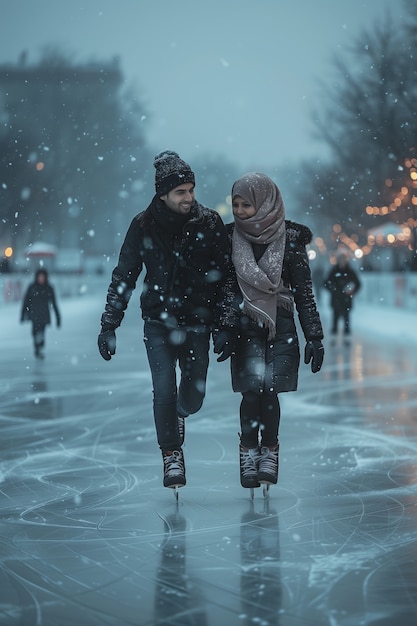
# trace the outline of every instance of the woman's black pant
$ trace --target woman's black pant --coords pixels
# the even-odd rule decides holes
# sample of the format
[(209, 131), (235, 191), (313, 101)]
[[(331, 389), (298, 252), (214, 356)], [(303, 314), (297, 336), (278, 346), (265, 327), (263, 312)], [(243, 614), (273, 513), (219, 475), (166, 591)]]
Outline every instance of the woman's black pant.
[(241, 440), (242, 446), (249, 448), (257, 448), (259, 443), (264, 446), (275, 446), (278, 442), (278, 435), (280, 420), (280, 407), (277, 394), (273, 392), (257, 392), (249, 391), (242, 393), (242, 398), (240, 406)]
[[(210, 331), (206, 328), (168, 329), (162, 323), (150, 321), (144, 324), (144, 338), (153, 384), (153, 404), (154, 418), (158, 444), (162, 451), (181, 449), (181, 444), (178, 429), (178, 413), (185, 417), (196, 412), (201, 408), (205, 395), (207, 374), (209, 359)], [(179, 368), (180, 378), (179, 386), (177, 382), (177, 367)]]
[(32, 333), (34, 345), (35, 353), (39, 353), (40, 349), (44, 347), (45, 343), (45, 330), (46, 326), (44, 323), (34, 322), (32, 324)]

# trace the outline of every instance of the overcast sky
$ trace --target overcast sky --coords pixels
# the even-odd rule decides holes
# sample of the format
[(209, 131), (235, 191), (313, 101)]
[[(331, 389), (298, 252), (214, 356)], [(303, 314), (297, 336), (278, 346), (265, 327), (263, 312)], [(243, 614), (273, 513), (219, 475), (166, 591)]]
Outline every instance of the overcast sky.
[(92, 59), (107, 61), (117, 55), (127, 83), (135, 89), (146, 106), (149, 115), (142, 123), (146, 125), (148, 141), (155, 152), (167, 148), (176, 150), (188, 161), (198, 152), (221, 154), (244, 168), (258, 169), (323, 154), (323, 148), (312, 140), (311, 109), (320, 102), (318, 79), (325, 81), (331, 69), (331, 60), (335, 54), (343, 55), (354, 39), (389, 13), (395, 25), (405, 6), (399, 0), (42, 0), (0, 0), (0, 63), (16, 62), (21, 52), (27, 49), (29, 62), (36, 62), (44, 45), (55, 45), (81, 63)]

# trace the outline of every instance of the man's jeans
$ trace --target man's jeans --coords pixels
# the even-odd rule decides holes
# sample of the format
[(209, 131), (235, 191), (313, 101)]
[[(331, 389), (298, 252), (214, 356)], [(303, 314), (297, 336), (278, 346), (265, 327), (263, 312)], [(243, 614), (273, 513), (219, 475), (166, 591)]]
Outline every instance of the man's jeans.
[[(153, 410), (158, 444), (162, 451), (166, 451), (181, 448), (178, 430), (178, 419), (177, 412), (184, 416), (196, 413), (201, 407), (205, 396), (206, 382), (209, 359), (210, 331), (206, 328), (186, 329), (168, 329), (160, 322), (146, 321), (144, 327), (144, 340), (152, 377), (153, 389)], [(180, 371), (180, 384), (177, 388), (177, 365)]]

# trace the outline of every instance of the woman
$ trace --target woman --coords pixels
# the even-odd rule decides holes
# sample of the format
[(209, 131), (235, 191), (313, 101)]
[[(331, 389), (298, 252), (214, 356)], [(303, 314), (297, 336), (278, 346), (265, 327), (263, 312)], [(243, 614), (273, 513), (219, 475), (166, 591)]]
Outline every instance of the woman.
[(40, 359), (44, 358), (42, 350), (45, 344), (45, 328), (51, 322), (50, 309), (51, 305), (54, 310), (56, 318), (57, 327), (60, 327), (60, 313), (56, 302), (55, 291), (48, 281), (48, 272), (43, 268), (37, 270), (34, 282), (29, 285), (24, 297), (21, 313), (21, 322), (28, 321), (32, 321), (32, 332), (35, 356)]
[(313, 293), (311, 275), (306, 249), (312, 238), (312, 233), (306, 226), (285, 220), (285, 212), (280, 190), (270, 178), (260, 173), (248, 173), (235, 182), (232, 189), (232, 203), (234, 223), (228, 225), (232, 246), (232, 259), (236, 274), (236, 290), (241, 309), (239, 338), (231, 362), (232, 388), (242, 394), (240, 409), (240, 471), (241, 485), (247, 489), (277, 483), (278, 470), (280, 407), (277, 393), (297, 390), (300, 350), (294, 318), (294, 303), (306, 341), (304, 360), (306, 364), (310, 362), (313, 374), (321, 369), (324, 355), (322, 326)]

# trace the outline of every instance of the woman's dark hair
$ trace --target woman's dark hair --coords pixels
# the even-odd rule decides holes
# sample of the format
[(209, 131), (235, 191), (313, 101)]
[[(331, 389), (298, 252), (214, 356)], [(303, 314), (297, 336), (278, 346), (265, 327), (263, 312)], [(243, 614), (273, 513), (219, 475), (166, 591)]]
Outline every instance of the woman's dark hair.
[(38, 279), (40, 275), (44, 275), (45, 279), (45, 282), (48, 282), (48, 273), (46, 269), (44, 268), (39, 268), (36, 272), (35, 277), (35, 281), (38, 282)]

